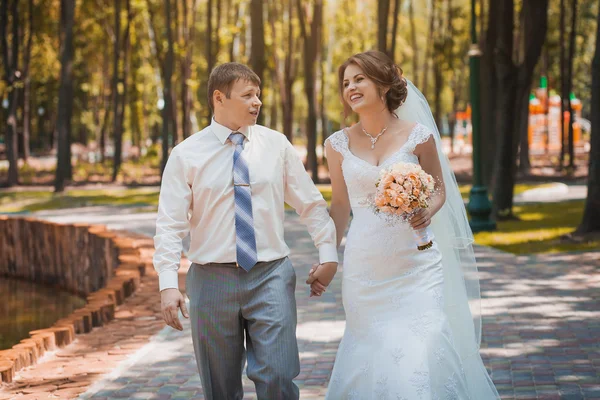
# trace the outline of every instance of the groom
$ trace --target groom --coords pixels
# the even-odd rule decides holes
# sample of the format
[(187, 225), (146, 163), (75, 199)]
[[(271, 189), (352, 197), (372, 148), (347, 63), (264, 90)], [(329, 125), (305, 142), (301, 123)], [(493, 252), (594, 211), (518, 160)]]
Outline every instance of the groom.
[(227, 63), (214, 68), (208, 80), (208, 100), (214, 115), (210, 125), (173, 148), (163, 174), (156, 227), (154, 265), (159, 275), (163, 317), (169, 326), (182, 331), (177, 309), (188, 319), (184, 298), (178, 289), (178, 271), (183, 239), (189, 232), (191, 240), (188, 257), (192, 263), (186, 278), (186, 292), (189, 298), (194, 350), (206, 399), (225, 400), (243, 398), (242, 371), (247, 357), (247, 375), (254, 382), (259, 399), (299, 399), (299, 389), (292, 381), (300, 372), (296, 335), (295, 271), (288, 257), (290, 251), (283, 239), (284, 202), (294, 207), (308, 230), (320, 255), (319, 281), (328, 284), (337, 270), (336, 235), (334, 224), (327, 212), (325, 201), (310, 179), (294, 149), (285, 136), (280, 133), (256, 124), (261, 105), (259, 77), (244, 64)]

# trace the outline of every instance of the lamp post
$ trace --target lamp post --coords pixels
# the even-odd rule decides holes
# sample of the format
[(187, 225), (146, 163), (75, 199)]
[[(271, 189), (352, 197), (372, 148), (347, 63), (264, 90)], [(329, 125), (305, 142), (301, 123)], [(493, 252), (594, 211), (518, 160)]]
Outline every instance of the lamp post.
[(480, 100), (479, 86), (480, 82), (480, 63), (481, 51), (477, 42), (476, 17), (476, 0), (471, 0), (471, 46), (468, 54), (470, 63), (470, 98), (472, 114), (472, 148), (473, 170), (473, 183), (467, 208), (471, 216), (470, 225), (473, 232), (494, 230), (496, 227), (496, 223), (490, 219), (491, 211), (491, 204), (488, 197), (487, 187), (483, 183), (481, 171), (481, 149)]
[[(38, 120), (37, 126), (38, 130), (38, 133), (36, 143), (41, 144), (44, 137), (44, 119), (43, 119), (45, 112), (45, 110), (43, 106), (39, 106), (37, 110)], [(51, 144), (49, 147), (52, 148)]]

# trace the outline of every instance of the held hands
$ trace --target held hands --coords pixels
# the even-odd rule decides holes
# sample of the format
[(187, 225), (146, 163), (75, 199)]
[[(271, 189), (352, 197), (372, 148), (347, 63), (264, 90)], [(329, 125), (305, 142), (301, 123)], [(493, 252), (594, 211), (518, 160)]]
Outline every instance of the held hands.
[(328, 262), (321, 264), (314, 264), (309, 272), (309, 276), (306, 282), (308, 284), (311, 286), (311, 292), (310, 297), (317, 296), (321, 296), (333, 279), (337, 271), (338, 263), (332, 262)]
[(167, 325), (182, 332), (183, 327), (178, 317), (178, 309), (181, 308), (182, 313), (185, 318), (190, 318), (185, 304), (185, 300), (179, 289), (171, 288), (161, 291), (161, 306), (163, 318)]

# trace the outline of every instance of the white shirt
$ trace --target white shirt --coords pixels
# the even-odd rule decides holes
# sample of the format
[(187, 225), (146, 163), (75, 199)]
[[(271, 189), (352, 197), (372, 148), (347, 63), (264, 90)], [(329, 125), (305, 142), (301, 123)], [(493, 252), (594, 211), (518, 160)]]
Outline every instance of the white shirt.
[[(178, 271), (182, 249), (182, 240), (189, 232), (191, 241), (187, 259), (198, 264), (236, 262), (236, 244), (233, 169), (234, 145), (228, 138), (232, 131), (213, 120), (211, 125), (191, 136), (173, 148), (163, 174), (156, 225), (154, 266), (159, 275), (159, 289), (178, 288)], [(272, 261), (289, 255), (289, 249), (284, 240), (284, 201), (294, 208), (307, 228), (319, 253), (320, 262), (337, 262), (335, 226), (327, 211), (327, 204), (307, 173), (294, 148), (283, 134), (259, 125), (239, 129), (246, 137), (242, 155), (248, 164), (252, 197), (253, 216), (258, 257), (258, 262)]]

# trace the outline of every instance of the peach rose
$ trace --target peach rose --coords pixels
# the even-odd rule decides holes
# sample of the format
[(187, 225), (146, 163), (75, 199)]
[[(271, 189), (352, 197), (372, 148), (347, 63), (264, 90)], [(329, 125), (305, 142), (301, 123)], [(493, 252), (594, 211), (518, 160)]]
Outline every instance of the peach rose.
[(384, 196), (382, 195), (377, 195), (375, 199), (375, 202), (376, 206), (381, 208), (382, 207), (386, 206), (386, 200)]
[(403, 192), (403, 190), (402, 186), (396, 183), (391, 183), (390, 185), (390, 189), (395, 190), (397, 192)]
[(396, 197), (397, 196), (397, 192), (395, 190), (389, 189), (385, 189), (385, 195), (388, 200), (390, 200)]
[(405, 193), (400, 193), (398, 196), (399, 199), (405, 204), (409, 204), (410, 202), (409, 196)]
[(421, 188), (422, 185), (418, 175), (417, 173), (412, 172), (407, 174), (407, 179), (411, 182), (414, 187)]
[(394, 182), (394, 176), (390, 174), (385, 174), (381, 180), (380, 184), (381, 184), (385, 187), (389, 186), (390, 184)]
[(393, 175), (394, 178), (396, 182), (397, 183), (401, 185), (404, 183), (405, 179), (404, 175), (403, 174), (398, 172), (394, 172)]

